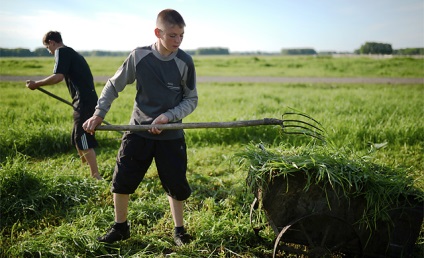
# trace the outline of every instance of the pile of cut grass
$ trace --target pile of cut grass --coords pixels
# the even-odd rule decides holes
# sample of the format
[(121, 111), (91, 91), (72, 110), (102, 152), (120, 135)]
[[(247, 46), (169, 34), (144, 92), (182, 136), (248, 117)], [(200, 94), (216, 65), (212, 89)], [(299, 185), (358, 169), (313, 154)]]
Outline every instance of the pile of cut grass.
[[(303, 172), (306, 176), (304, 188), (305, 193), (312, 185), (320, 185), (325, 192), (329, 189), (342, 197), (351, 198), (361, 198), (366, 200), (365, 210), (359, 223), (363, 223), (369, 228), (375, 227), (377, 221), (389, 218), (389, 211), (394, 207), (398, 207), (402, 201), (412, 198), (418, 203), (424, 203), (424, 191), (419, 187), (422, 183), (423, 178), (416, 174), (411, 169), (396, 167), (391, 167), (374, 163), (369, 156), (360, 156), (347, 148), (338, 149), (330, 145), (318, 145), (312, 144), (296, 147), (282, 146), (266, 149), (263, 145), (255, 146), (251, 144), (242, 152), (238, 154), (241, 158), (243, 167), (248, 170), (247, 181), (248, 188), (253, 192), (266, 189), (275, 177), (283, 177), (287, 179), (296, 173)], [(290, 180), (287, 180), (288, 188), (290, 188)]]

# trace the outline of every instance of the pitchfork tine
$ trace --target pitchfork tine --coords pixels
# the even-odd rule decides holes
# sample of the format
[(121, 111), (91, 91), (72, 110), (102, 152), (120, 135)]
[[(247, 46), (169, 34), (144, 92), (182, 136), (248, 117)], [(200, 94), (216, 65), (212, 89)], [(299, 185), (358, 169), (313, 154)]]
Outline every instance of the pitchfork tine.
[[(292, 112), (285, 112), (282, 117), (283, 125), (282, 124), (283, 129), (284, 133), (289, 134), (301, 134), (306, 135), (322, 140), (326, 138), (320, 133), (324, 133), (324, 131), (321, 127), (321, 125), (318, 121), (311, 117), (307, 115), (302, 113)], [(289, 115), (293, 115), (302, 117), (311, 120), (312, 122), (306, 122), (301, 120), (295, 119), (283, 119), (285, 118), (283, 117)], [(289, 130), (284, 130), (286, 128), (294, 128), (299, 130), (295, 131), (297, 130), (287, 131)], [(316, 125), (312, 124), (312, 123), (313, 121)]]
[(284, 118), (284, 115), (297, 115), (305, 117), (311, 120), (320, 125), (321, 125), (320, 122), (319, 122), (313, 118), (308, 115), (302, 113), (292, 112), (286, 112), (282, 115)]
[[(304, 121), (298, 120), (283, 120), (283, 127), (285, 122), (294, 122), (307, 125), (316, 129), (322, 132), (325, 132), (322, 129), (316, 126)], [(299, 125), (298, 127), (301, 127), (305, 129), (309, 129), (310, 130), (309, 128), (303, 127)], [(292, 127), (294, 127), (297, 125), (292, 125)], [(285, 126), (287, 127), (290, 125)]]

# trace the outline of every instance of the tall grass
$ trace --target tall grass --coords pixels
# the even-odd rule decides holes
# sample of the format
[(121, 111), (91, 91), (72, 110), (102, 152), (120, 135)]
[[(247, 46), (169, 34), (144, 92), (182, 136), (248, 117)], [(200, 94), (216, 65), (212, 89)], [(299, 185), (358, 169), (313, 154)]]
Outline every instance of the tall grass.
[[(173, 225), (166, 198), (159, 181), (154, 166), (150, 169), (144, 181), (131, 197), (129, 220), (132, 224), (132, 236), (129, 240), (111, 245), (101, 245), (95, 240), (113, 221), (113, 203), (108, 189), (113, 171), (120, 135), (114, 132), (97, 132), (100, 147), (96, 150), (101, 173), (106, 178), (105, 182), (97, 183), (88, 179), (89, 169), (81, 166), (76, 152), (69, 144), (70, 130), (72, 126), (72, 112), (69, 107), (39, 92), (26, 89), (23, 82), (0, 82), (0, 146), (1, 256), (10, 257), (131, 257), (163, 257), (167, 256), (193, 257), (271, 257), (273, 233), (268, 229), (266, 237), (269, 242), (264, 243), (257, 240), (249, 224), (249, 206), (253, 198), (245, 183), (247, 172), (241, 169), (235, 154), (251, 143), (261, 143), (267, 146), (278, 146), (282, 143), (292, 146), (304, 145), (311, 141), (309, 137), (284, 135), (278, 126), (231, 129), (200, 129), (186, 130), (189, 160), (188, 177), (193, 189), (193, 194), (185, 204), (185, 219), (188, 230), (194, 237), (193, 242), (181, 248), (175, 247), (171, 238)], [(183, 122), (202, 122), (256, 119), (268, 117), (280, 118), (283, 112), (292, 109), (303, 111), (321, 122), (335, 146), (347, 148), (362, 155), (368, 155), (373, 162), (391, 167), (407, 168), (413, 174), (416, 184), (422, 189), (424, 135), (424, 114), (423, 85), (379, 85), (239, 84), (202, 83), (198, 85), (199, 97), (199, 107)], [(130, 118), (135, 89), (129, 85), (116, 101), (106, 119), (113, 124), (127, 124)], [(68, 95), (65, 85), (61, 84), (47, 89), (67, 99)], [(96, 88), (99, 94), (103, 85), (97, 83)]]

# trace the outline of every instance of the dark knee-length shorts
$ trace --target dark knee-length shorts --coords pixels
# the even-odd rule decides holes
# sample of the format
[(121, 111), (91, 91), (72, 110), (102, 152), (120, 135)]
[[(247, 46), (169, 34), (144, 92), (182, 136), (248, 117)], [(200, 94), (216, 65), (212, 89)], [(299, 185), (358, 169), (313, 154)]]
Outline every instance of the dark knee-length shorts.
[(154, 158), (162, 186), (168, 195), (177, 200), (182, 201), (187, 199), (191, 195), (191, 190), (186, 177), (187, 163), (187, 156), (185, 138), (170, 140), (156, 140), (148, 139), (132, 133), (128, 133), (124, 135), (118, 154), (112, 184), (111, 192), (122, 194), (130, 194), (134, 193), (144, 177)]
[(94, 106), (80, 106), (78, 110), (75, 110), (73, 114), (74, 122), (71, 138), (71, 143), (75, 146), (80, 150), (85, 150), (93, 148), (98, 147), (98, 143), (95, 137), (95, 134), (86, 133), (82, 126), (84, 122), (90, 118), (93, 114), (95, 109), (95, 103)]

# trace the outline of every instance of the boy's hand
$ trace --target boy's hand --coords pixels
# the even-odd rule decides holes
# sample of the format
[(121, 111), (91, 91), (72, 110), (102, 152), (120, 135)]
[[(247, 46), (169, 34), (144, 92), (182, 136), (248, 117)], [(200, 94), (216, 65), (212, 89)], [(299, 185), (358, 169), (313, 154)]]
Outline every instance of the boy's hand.
[(38, 88), (38, 87), (35, 81), (31, 80), (27, 80), (26, 83), (26, 87), (27, 87), (32, 90), (34, 90)]
[[(152, 125), (155, 124), (165, 124), (169, 122), (169, 119), (163, 114), (162, 114), (159, 116), (154, 120), (153, 119)], [(163, 131), (157, 128), (153, 128), (147, 131), (151, 132), (149, 133), (155, 134), (159, 134)]]
[(93, 135), (95, 131), (95, 128), (103, 122), (103, 118), (102, 118), (98, 116), (93, 115), (93, 116), (84, 122), (82, 126), (85, 131)]

